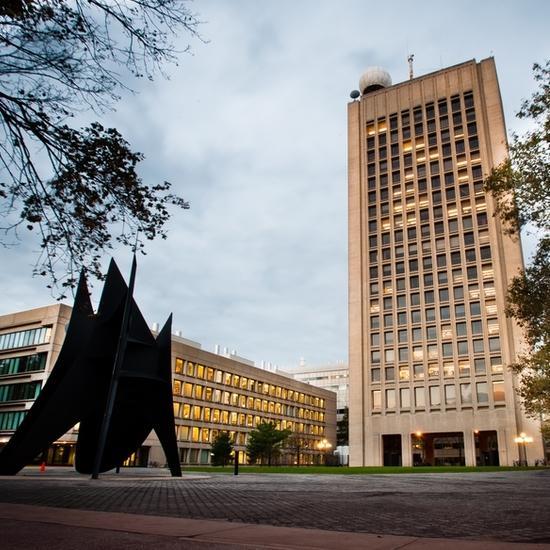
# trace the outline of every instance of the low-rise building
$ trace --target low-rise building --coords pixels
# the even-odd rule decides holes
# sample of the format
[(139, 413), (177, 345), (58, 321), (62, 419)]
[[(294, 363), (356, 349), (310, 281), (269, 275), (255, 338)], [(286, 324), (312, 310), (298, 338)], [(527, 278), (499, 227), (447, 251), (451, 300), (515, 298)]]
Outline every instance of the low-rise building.
[[(172, 348), (174, 409), (180, 459), (183, 464), (208, 464), (210, 460), (210, 447), (212, 441), (221, 430), (231, 432), (241, 464), (246, 461), (246, 446), (248, 435), (261, 421), (273, 421), (279, 429), (290, 429), (300, 440), (300, 464), (312, 464), (322, 462), (322, 452), (318, 444), (325, 440), (334, 446), (336, 442), (336, 397), (332, 392), (317, 388), (276, 373), (256, 368), (252, 362), (234, 355), (227, 357), (203, 350), (197, 343), (173, 334)], [(62, 303), (21, 312), (0, 316), (0, 444), (5, 444), (17, 428), (38, 395), (54, 365), (64, 340), (66, 323), (70, 320), (71, 308)], [(51, 446), (44, 458), (49, 464), (72, 464), (77, 433), (77, 426)], [(126, 465), (164, 465), (164, 454), (153, 432), (137, 452), (128, 459)], [(297, 460), (290, 449), (280, 457), (283, 463), (295, 463)]]

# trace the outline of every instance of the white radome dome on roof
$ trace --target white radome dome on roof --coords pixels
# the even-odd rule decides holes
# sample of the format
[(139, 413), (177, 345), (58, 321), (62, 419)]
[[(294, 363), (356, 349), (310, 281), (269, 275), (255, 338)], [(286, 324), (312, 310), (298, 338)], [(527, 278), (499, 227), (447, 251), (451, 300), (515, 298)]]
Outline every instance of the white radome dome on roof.
[(359, 82), (360, 92), (364, 94), (372, 91), (391, 86), (392, 84), (392, 80), (390, 75), (387, 71), (380, 67), (369, 67), (361, 77)]

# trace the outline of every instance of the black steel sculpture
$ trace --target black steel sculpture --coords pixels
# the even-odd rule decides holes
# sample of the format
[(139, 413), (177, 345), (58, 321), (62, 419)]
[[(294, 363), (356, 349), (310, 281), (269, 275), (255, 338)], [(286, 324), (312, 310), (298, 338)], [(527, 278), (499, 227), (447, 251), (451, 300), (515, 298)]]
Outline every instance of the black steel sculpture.
[(134, 259), (129, 288), (113, 260), (110, 265), (97, 313), (93, 312), (85, 278), (81, 276), (70, 321), (68, 325), (65, 340), (56, 363), (42, 391), (13, 436), (0, 453), (0, 475), (14, 475), (54, 441), (80, 422), (75, 458), (75, 469), (81, 473), (92, 473), (94, 478), (100, 473), (115, 468), (139, 448), (151, 430), (155, 430), (166, 456), (167, 462), (173, 476), (181, 476), (174, 421), (171, 380), (171, 315), (155, 340), (132, 297), (135, 263)]

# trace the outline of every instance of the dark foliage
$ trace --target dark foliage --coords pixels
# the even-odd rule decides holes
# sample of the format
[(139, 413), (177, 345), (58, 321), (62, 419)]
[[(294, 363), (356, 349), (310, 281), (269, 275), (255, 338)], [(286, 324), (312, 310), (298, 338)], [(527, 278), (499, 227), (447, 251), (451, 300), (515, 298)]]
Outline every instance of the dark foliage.
[(231, 461), (231, 457), (233, 450), (233, 446), (229, 432), (220, 432), (213, 441), (211, 447), (211, 451), (212, 455), (211, 460), (212, 465), (217, 466), (226, 466)]
[(98, 112), (112, 105), (126, 87), (126, 75), (152, 79), (164, 63), (175, 61), (178, 53), (169, 40), (183, 30), (196, 37), (198, 20), (181, 0), (10, 0), (0, 5), (0, 205), (3, 220), (1, 244), (8, 245), (19, 237), (21, 228), (39, 232), (41, 251), (33, 272), (50, 278), (52, 287), (74, 287), (77, 273), (83, 268), (95, 276), (100, 276), (100, 260), (104, 251), (117, 242), (143, 249), (143, 240), (166, 236), (164, 227), (170, 215), (167, 207), (188, 208), (188, 203), (169, 192), (170, 184), (165, 182), (150, 186), (141, 180), (135, 169), (144, 156), (133, 151), (117, 130), (94, 123), (77, 130), (67, 123), (77, 113), (89, 110)]
[(277, 430), (275, 422), (263, 422), (258, 425), (256, 429), (250, 432), (247, 447), (247, 452), (250, 462), (253, 464), (259, 460), (263, 461), (267, 461), (267, 465), (271, 466), (273, 461), (280, 455), (282, 445), (292, 432), (288, 429), (282, 430)]
[[(486, 182), (486, 188), (496, 200), (497, 212), (509, 233), (516, 233), (527, 224), (539, 231), (540, 238), (535, 256), (531, 264), (513, 279), (508, 289), (507, 315), (514, 318), (523, 329), (530, 350), (512, 366), (520, 376), (519, 392), (527, 413), (536, 418), (550, 414), (550, 60), (543, 65), (535, 64), (533, 70), (538, 89), (531, 98), (523, 102), (517, 117), (531, 121), (532, 128), (521, 136), (513, 135), (509, 150), (509, 160), (493, 170)], [(546, 431), (550, 433), (550, 428), (546, 425)]]

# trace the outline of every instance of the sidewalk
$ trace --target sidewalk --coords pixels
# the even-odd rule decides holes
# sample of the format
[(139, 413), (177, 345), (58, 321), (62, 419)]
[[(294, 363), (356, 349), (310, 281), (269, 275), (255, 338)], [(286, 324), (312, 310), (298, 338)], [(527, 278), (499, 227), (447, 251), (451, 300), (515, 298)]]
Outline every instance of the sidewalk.
[(140, 549), (171, 550), (177, 548), (220, 550), (266, 548), (291, 549), (427, 549), (489, 550), (504, 549), (527, 550), (550, 549), (549, 493), (550, 471), (385, 475), (245, 474), (237, 476), (211, 473), (187, 473), (181, 478), (172, 478), (166, 470), (124, 469), (120, 474), (106, 473), (96, 481), (68, 469), (49, 468), (44, 473), (35, 468), (25, 468), (18, 476), (0, 477), (0, 547), (12, 550), (37, 550)]
[(435, 550), (439, 549), (472, 550), (550, 550), (550, 544), (536, 544), (514, 543), (485, 540), (476, 541), (451, 539), (424, 538), (331, 531), (239, 523), (220, 520), (203, 520), (91, 511), (18, 504), (0, 503), (0, 529), (2, 533), (2, 547), (8, 550), (44, 549), (127, 549), (154, 548), (158, 550), (166, 550), (178, 548), (203, 550), (278, 549), (296, 550), (300, 549), (393, 550), (405, 548), (409, 550)]

